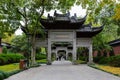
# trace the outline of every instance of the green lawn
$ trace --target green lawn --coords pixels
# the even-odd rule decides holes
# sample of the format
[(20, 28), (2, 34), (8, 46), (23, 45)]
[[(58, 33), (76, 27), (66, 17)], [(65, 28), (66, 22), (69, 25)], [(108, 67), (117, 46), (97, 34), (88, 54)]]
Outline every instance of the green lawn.
[(80, 64), (86, 64), (86, 61), (78, 60), (76, 60), (75, 63)]
[(9, 72), (19, 70), (19, 64), (17, 63), (13, 63), (15, 64), (11, 64), (0, 66), (0, 71)]
[(43, 60), (37, 60), (38, 63), (47, 63), (47, 60), (45, 59), (41, 59)]
[[(12, 64), (4, 65), (0, 66), (0, 71), (9, 72), (19, 70), (19, 63), (14, 63)], [(46, 63), (48, 61), (45, 59), (41, 59), (43, 60), (37, 60), (38, 63)]]

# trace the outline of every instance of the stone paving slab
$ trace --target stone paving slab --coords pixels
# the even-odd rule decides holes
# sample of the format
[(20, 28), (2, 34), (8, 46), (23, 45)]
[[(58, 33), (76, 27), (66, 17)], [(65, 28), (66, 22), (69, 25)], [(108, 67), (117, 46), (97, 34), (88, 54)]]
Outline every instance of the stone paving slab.
[(72, 65), (72, 63), (68, 61), (56, 61), (51, 64), (53, 65), (43, 65), (39, 67), (36, 68), (32, 68), (24, 71), (12, 76), (7, 79), (4, 80), (120, 80), (120, 77), (118, 77), (108, 73), (95, 69), (83, 64), (77, 65)]

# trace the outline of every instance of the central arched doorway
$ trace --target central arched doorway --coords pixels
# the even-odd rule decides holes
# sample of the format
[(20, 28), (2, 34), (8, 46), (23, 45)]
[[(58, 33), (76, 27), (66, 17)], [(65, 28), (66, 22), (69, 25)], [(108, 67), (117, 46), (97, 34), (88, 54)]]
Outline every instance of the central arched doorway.
[(77, 50), (77, 60), (81, 60), (86, 62), (87, 64), (88, 61), (89, 51), (88, 47), (78, 47)]
[(64, 50), (58, 50), (57, 55), (57, 60), (61, 61), (62, 60), (66, 60), (66, 51)]

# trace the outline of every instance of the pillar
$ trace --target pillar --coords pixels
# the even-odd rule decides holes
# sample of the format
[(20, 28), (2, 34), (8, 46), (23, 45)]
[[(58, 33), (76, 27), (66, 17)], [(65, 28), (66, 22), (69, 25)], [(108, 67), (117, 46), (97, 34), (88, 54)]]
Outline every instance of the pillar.
[(73, 61), (77, 60), (76, 59), (76, 46), (74, 40), (73, 42)]
[(93, 60), (92, 47), (92, 43), (89, 47), (89, 57), (88, 61), (89, 59), (88, 64), (93, 64)]
[(75, 64), (77, 54), (76, 56), (76, 32), (74, 30), (74, 34), (73, 45), (73, 64)]
[(48, 62), (46, 63), (49, 65), (51, 65), (51, 41), (48, 37), (48, 45), (47, 58)]
[(57, 49), (55, 52), (56, 56), (56, 60), (58, 60)]
[(68, 49), (66, 52), (66, 61), (68, 58)]

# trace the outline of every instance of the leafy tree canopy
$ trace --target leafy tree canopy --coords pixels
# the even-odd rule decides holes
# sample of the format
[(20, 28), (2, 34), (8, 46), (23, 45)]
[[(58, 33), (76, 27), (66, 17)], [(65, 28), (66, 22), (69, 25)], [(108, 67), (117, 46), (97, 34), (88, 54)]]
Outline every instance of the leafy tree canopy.
[(120, 36), (116, 35), (120, 33), (120, 26), (119, 28), (120, 24), (119, 23), (120, 19), (120, 15), (119, 11), (120, 13), (119, 7), (120, 9), (120, 4), (115, 1), (117, 0), (76, 0), (76, 4), (79, 5), (83, 6), (82, 7), (82, 8), (87, 9), (87, 14), (88, 14), (86, 23), (88, 23), (93, 22), (91, 23), (95, 26), (99, 25), (104, 24), (104, 28), (102, 32), (93, 38), (93, 43), (94, 49), (98, 50), (105, 49), (109, 50), (110, 48), (108, 44), (109, 41), (116, 39), (120, 38), (118, 37)]
[(0, 10), (1, 18), (3, 18), (2, 23), (4, 19), (5, 21), (9, 26), (6, 27), (11, 28), (13, 28), (10, 30), (15, 30), (19, 27), (21, 27), (23, 31), (27, 34), (30, 34), (31, 36), (31, 58), (32, 62), (30, 63), (35, 64), (35, 44), (36, 40), (35, 38), (36, 34), (40, 34), (44, 35), (44, 29), (40, 23), (40, 20), (43, 15), (43, 14), (45, 10), (48, 11), (52, 9), (58, 9), (62, 11), (63, 12), (64, 12), (71, 8), (72, 5), (74, 4), (75, 0), (70, 0), (72, 1), (66, 0), (4, 0), (0, 2)]

